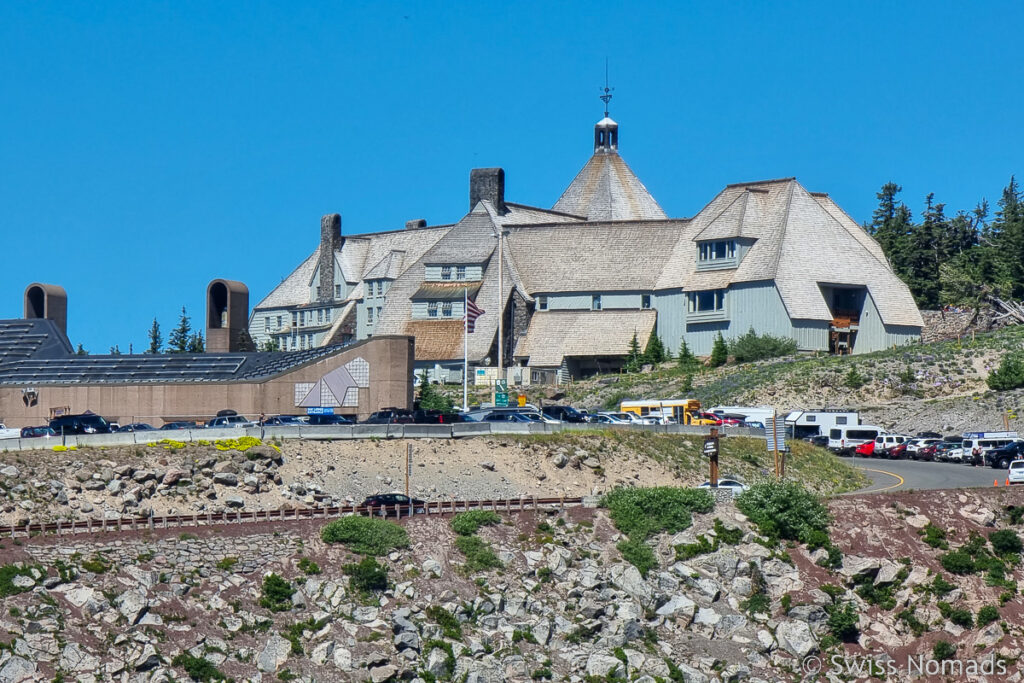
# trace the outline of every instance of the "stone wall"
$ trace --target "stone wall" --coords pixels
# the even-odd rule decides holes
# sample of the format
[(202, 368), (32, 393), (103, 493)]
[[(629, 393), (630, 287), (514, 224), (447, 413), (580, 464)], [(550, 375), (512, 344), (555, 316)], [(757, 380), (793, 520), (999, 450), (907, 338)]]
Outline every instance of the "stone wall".
[(155, 565), (177, 572), (208, 571), (216, 568), (217, 563), (227, 558), (234, 558), (238, 561), (230, 568), (235, 573), (249, 573), (293, 555), (301, 542), (296, 533), (284, 531), (272, 534), (259, 534), (240, 536), (228, 536), (212, 535), (199, 537), (186, 531), (177, 537), (154, 539), (127, 539), (123, 538), (100, 540), (88, 536), (72, 542), (43, 546), (27, 545), (24, 549), (35, 560), (45, 566), (52, 566), (58, 559), (67, 564), (74, 564), (73, 558), (90, 559), (96, 555), (117, 566), (135, 565), (150, 558)]
[(924, 324), (922, 331), (922, 343), (928, 343), (954, 339), (970, 335), (974, 332), (983, 332), (1003, 327), (1005, 323), (996, 320), (996, 312), (988, 307), (979, 309), (958, 309), (943, 311), (921, 311)]

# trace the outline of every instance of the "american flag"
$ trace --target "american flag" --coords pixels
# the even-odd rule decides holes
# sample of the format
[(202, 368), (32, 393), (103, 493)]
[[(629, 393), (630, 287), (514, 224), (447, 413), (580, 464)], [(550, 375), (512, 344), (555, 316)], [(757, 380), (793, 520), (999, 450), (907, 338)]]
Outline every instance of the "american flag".
[(475, 322), (477, 318), (485, 313), (485, 310), (478, 307), (473, 300), (466, 299), (466, 314), (465, 318), (468, 332), (473, 333), (475, 329)]

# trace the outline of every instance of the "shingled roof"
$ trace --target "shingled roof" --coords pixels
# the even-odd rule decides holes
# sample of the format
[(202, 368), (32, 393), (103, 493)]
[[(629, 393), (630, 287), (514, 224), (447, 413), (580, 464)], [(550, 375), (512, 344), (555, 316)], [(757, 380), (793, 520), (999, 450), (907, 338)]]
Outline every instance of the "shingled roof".
[(15, 361), (32, 359), (32, 360), (67, 357), (73, 353), (73, 348), (66, 336), (53, 320), (38, 318), (40, 319), (22, 319), (0, 320), (0, 366)]
[(652, 310), (612, 310), (608, 311), (556, 311), (538, 312), (532, 316), (526, 335), (519, 341), (514, 352), (515, 358), (528, 358), (529, 367), (559, 367), (565, 357), (588, 357), (621, 356), (627, 354), (634, 334), (641, 344), (645, 343), (656, 323), (656, 312)]
[(668, 217), (643, 184), (616, 151), (601, 151), (594, 154), (554, 205), (555, 211), (586, 217), (590, 221), (635, 220), (656, 220)]

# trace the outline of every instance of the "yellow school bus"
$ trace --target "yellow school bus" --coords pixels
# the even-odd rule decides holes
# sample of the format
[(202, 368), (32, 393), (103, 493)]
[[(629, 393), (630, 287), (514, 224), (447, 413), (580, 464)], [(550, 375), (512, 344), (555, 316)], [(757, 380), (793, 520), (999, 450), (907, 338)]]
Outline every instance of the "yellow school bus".
[(633, 400), (620, 402), (620, 412), (631, 413), (640, 417), (656, 416), (662, 424), (670, 419), (679, 424), (695, 425), (716, 424), (698, 417), (702, 407), (697, 399), (654, 399), (652, 400)]

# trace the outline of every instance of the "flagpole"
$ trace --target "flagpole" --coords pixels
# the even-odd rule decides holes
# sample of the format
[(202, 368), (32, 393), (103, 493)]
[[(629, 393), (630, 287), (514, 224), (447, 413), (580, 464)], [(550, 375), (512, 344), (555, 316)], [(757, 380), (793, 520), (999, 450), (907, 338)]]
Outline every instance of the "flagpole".
[(463, 384), (463, 412), (468, 411), (468, 285), (464, 290), (464, 361)]

